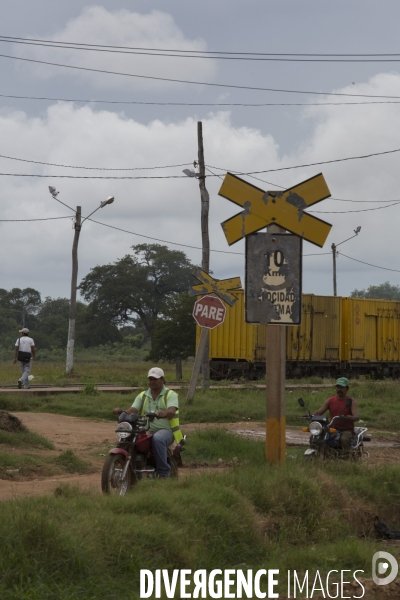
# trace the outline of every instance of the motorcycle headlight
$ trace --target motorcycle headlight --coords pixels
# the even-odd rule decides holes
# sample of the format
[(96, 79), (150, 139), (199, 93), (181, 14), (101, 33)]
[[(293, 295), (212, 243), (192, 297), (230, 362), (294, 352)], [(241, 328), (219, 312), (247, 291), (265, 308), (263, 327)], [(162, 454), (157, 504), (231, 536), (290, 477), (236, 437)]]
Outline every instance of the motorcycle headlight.
[(316, 436), (320, 435), (322, 431), (322, 425), (318, 422), (311, 422), (309, 426), (309, 433), (310, 431), (311, 435)]
[(132, 426), (130, 423), (126, 422), (121, 422), (123, 423), (119, 423), (116, 432), (118, 435), (120, 439), (124, 439), (130, 436), (132, 431)]

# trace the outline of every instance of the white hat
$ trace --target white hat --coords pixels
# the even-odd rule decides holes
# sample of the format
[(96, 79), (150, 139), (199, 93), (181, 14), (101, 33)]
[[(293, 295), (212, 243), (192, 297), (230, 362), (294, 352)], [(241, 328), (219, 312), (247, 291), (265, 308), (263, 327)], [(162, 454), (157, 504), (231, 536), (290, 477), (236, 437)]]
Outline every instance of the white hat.
[(148, 378), (153, 377), (157, 379), (164, 377), (164, 371), (160, 368), (154, 367), (150, 369), (148, 373)]
[(29, 329), (28, 328), (24, 328), (20, 330), (19, 329), (19, 333), (29, 333)]

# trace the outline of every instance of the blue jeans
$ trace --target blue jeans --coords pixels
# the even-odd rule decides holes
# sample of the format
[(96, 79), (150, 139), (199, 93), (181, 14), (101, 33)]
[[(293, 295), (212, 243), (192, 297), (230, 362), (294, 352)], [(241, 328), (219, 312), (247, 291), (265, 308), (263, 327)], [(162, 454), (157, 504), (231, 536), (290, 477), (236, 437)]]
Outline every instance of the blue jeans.
[(172, 444), (174, 440), (173, 434), (171, 430), (165, 429), (161, 429), (153, 433), (152, 440), (152, 447), (156, 463), (157, 472), (160, 477), (170, 477), (170, 467), (167, 461), (167, 450), (168, 446)]

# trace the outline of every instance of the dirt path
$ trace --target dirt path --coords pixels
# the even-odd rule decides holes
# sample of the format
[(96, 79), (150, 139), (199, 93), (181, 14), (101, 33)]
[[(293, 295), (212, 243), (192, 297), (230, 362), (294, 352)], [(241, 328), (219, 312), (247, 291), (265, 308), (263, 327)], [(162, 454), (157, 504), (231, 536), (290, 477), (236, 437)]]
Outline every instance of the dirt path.
[[(16, 412), (14, 414), (32, 431), (42, 435), (53, 442), (56, 448), (54, 454), (70, 449), (82, 458), (92, 463), (97, 472), (87, 475), (63, 475), (51, 477), (40, 477), (28, 481), (0, 480), (0, 501), (11, 499), (52, 493), (63, 483), (77, 485), (83, 489), (91, 489), (100, 493), (100, 475), (102, 466), (109, 449), (116, 444), (115, 423), (44, 413)], [(385, 437), (378, 436), (370, 443), (371, 453), (370, 463), (375, 464), (391, 462), (400, 462), (400, 443), (396, 437), (386, 433)], [(217, 427), (229, 431), (233, 431), (251, 439), (265, 439), (265, 432), (264, 425), (252, 422), (238, 422), (240, 423), (200, 424), (184, 425), (184, 431), (189, 437), (192, 432), (212, 427)], [(286, 430), (287, 446), (307, 445), (309, 436), (297, 428)], [(205, 469), (183, 469), (179, 472), (183, 475), (201, 472)]]

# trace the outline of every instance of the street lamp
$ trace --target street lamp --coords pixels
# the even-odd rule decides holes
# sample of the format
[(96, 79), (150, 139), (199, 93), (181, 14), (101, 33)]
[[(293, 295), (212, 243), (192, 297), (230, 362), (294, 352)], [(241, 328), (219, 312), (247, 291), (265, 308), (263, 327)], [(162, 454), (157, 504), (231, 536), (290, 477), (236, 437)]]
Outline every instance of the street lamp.
[[(81, 206), (76, 206), (74, 226), (75, 231), (72, 249), (72, 265), (71, 288), (69, 323), (67, 348), (66, 363), (66, 374), (68, 375), (72, 372), (73, 364), (74, 344), (75, 336), (76, 306), (76, 298), (78, 267), (78, 258), (77, 254), (80, 232), (84, 221), (86, 220), (98, 210), (114, 202), (114, 197), (110, 196), (106, 200), (101, 202), (99, 206), (81, 221)], [(73, 209), (59, 200), (57, 197), (59, 193), (53, 186), (49, 186), (49, 190), (53, 198), (71, 210)]]
[(337, 291), (336, 270), (336, 258), (337, 254), (336, 247), (350, 240), (357, 236), (361, 230), (361, 226), (358, 226), (354, 231), (355, 235), (352, 236), (343, 241), (336, 245), (333, 242), (331, 246), (333, 258), (333, 284), (334, 296), (337, 296)]

